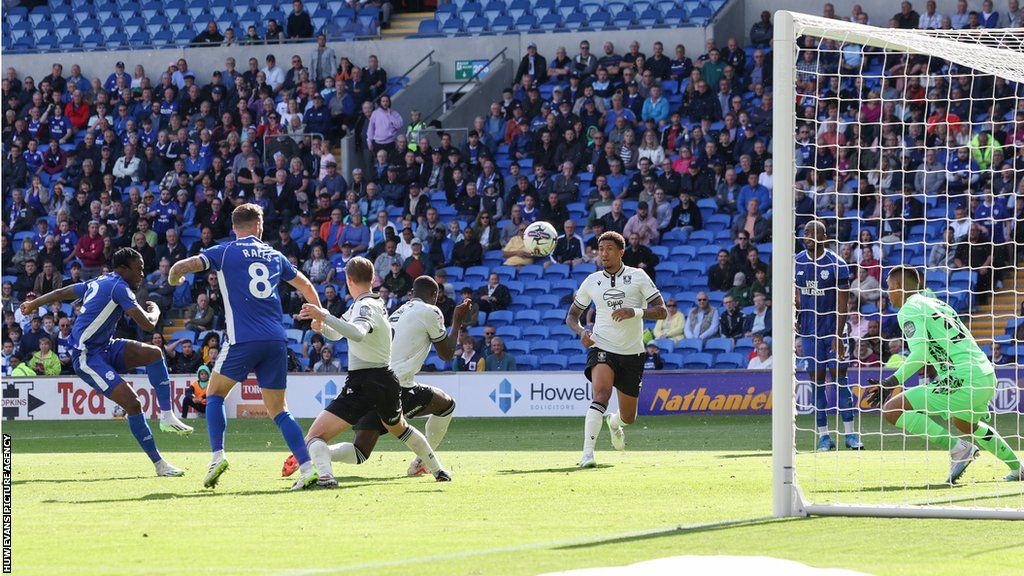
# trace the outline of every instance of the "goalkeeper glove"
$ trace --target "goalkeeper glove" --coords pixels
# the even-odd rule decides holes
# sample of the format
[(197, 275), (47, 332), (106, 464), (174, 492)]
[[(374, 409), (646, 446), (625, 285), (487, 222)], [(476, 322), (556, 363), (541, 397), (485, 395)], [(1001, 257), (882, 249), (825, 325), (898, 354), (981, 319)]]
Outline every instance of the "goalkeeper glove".
[(865, 402), (872, 408), (877, 408), (884, 404), (892, 395), (899, 386), (899, 383), (895, 376), (891, 376), (881, 382), (876, 379), (868, 379), (869, 388), (864, 397)]

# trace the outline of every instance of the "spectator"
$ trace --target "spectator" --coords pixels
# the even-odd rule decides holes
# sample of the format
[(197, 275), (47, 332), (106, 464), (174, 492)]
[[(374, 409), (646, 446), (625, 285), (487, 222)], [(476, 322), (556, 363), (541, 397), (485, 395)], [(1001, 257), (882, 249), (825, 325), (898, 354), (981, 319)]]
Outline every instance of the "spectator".
[(367, 147), (375, 154), (380, 150), (385, 150), (393, 145), (397, 136), (403, 128), (404, 123), (400, 114), (391, 108), (391, 98), (385, 95), (379, 98), (378, 106), (370, 116), (366, 137)]
[(651, 279), (655, 281), (656, 271), (655, 269), (660, 261), (659, 257), (645, 244), (641, 241), (637, 233), (634, 232), (628, 236), (628, 245), (623, 255), (623, 263), (628, 266), (638, 268), (646, 272)]
[(989, 29), (999, 27), (1000, 16), (999, 12), (995, 11), (994, 9), (992, 0), (984, 0), (982, 3), (982, 9), (978, 14), (981, 27)]
[[(208, 330), (213, 328), (214, 318), (214, 310), (209, 305), (208, 295), (204, 294), (199, 294), (196, 298), (195, 304), (190, 305), (187, 317), (186, 328), (198, 332)], [(186, 372), (192, 372), (191, 369)]]
[(749, 361), (747, 368), (749, 370), (767, 370), (772, 368), (772, 356), (770, 344), (762, 341), (757, 346), (755, 350), (756, 356)]
[(452, 370), (456, 372), (482, 372), (486, 370), (486, 362), (484, 358), (480, 353), (476, 351), (476, 341), (473, 337), (466, 335), (460, 339), (461, 348), (456, 355), (452, 362)]
[(647, 343), (644, 362), (644, 370), (660, 370), (664, 368), (664, 362), (660, 354), (660, 347), (654, 342), (652, 341)]
[(728, 291), (732, 286), (736, 271), (730, 256), (729, 252), (723, 249), (718, 251), (717, 256), (717, 262), (707, 270), (708, 286), (712, 291)]
[(500, 279), (497, 273), (492, 273), (489, 275), (487, 284), (478, 289), (476, 300), (478, 303), (481, 311), (488, 314), (494, 311), (507, 309), (512, 300), (511, 294), (507, 287), (500, 283)]
[(102, 266), (106, 263), (103, 247), (103, 240), (99, 233), (100, 222), (94, 220), (89, 222), (88, 227), (88, 234), (82, 236), (79, 240), (73, 253), (73, 257), (79, 259), (82, 263), (82, 280), (88, 280), (100, 274)]
[(749, 337), (756, 333), (760, 334), (767, 337), (771, 336), (772, 327), (771, 310), (767, 305), (765, 295), (757, 292), (753, 297), (754, 310), (745, 316), (743, 330), (745, 335)]
[(760, 206), (760, 200), (755, 197), (751, 197), (746, 202), (746, 212), (736, 217), (732, 226), (732, 232), (733, 236), (737, 236), (741, 230), (746, 232), (755, 243), (761, 243), (770, 241), (771, 237), (771, 222), (763, 216)]
[(877, 304), (881, 296), (881, 288), (878, 279), (871, 275), (869, 269), (865, 267), (858, 267), (857, 273), (857, 277), (851, 284), (849, 291), (850, 298), (860, 306), (867, 304)]
[(189, 409), (194, 409), (197, 414), (205, 415), (205, 411), (207, 402), (206, 393), (206, 389), (210, 379), (211, 371), (208, 366), (202, 365), (195, 370), (196, 375), (196, 379), (185, 389), (182, 401), (182, 419), (187, 419), (188, 415)]
[(760, 16), (760, 20), (751, 27), (749, 35), (752, 45), (762, 48), (766, 48), (770, 46), (773, 36), (773, 24), (771, 21), (771, 13), (766, 10), (761, 12)]
[(719, 331), (720, 320), (718, 311), (710, 305), (708, 294), (702, 291), (698, 293), (696, 305), (690, 310), (684, 329), (685, 338), (706, 340), (717, 335)]
[(172, 372), (176, 374), (190, 374), (196, 372), (202, 365), (202, 360), (201, 353), (195, 350), (192, 340), (187, 339), (183, 339), (179, 341), (182, 349), (175, 354), (171, 367)]
[(726, 293), (736, 300), (738, 306), (742, 308), (748, 306), (752, 303), (753, 295), (752, 291), (746, 282), (746, 273), (742, 272), (736, 272), (732, 286)]
[(402, 268), (402, 263), (396, 260), (390, 260), (390, 268), (387, 274), (381, 277), (381, 286), (387, 288), (391, 294), (400, 299), (405, 297), (412, 288), (413, 280)]
[(895, 338), (888, 341), (888, 357), (885, 362), (885, 367), (890, 370), (896, 370), (905, 363), (906, 355), (903, 346), (903, 342), (902, 338)]
[(37, 295), (44, 295), (54, 290), (61, 288), (64, 281), (63, 275), (57, 271), (57, 269), (51, 260), (43, 260), (42, 271), (35, 278), (33, 290)]
[(433, 274), (434, 267), (428, 255), (423, 253), (423, 243), (417, 238), (412, 238), (410, 246), (411, 250), (410, 255), (404, 260), (402, 268), (411, 278), (416, 278), (424, 274), (431, 275)]
[(1002, 346), (1000, 342), (993, 342), (991, 347), (990, 359), (993, 365), (1004, 365), (1013, 363), (1014, 359), (1003, 354), (1002, 350)]
[(324, 345), (319, 352), (319, 360), (315, 363), (312, 371), (315, 373), (328, 374), (340, 373), (342, 369), (340, 361), (334, 357), (332, 346)]
[(475, 233), (472, 228), (467, 228), (463, 234), (463, 241), (456, 244), (452, 253), (452, 265), (467, 268), (481, 265), (483, 261), (483, 249), (478, 240)]
[(498, 336), (491, 337), (490, 348), (491, 353), (487, 357), (485, 363), (485, 371), (497, 371), (501, 372), (508, 371), (516, 371), (517, 369), (515, 358), (507, 352), (503, 339)]
[(925, 13), (919, 16), (918, 25), (918, 29), (928, 30), (930, 29), (935, 30), (940, 29), (943, 17), (937, 12), (935, 0), (928, 0), (926, 3), (926, 9)]
[(623, 229), (623, 235), (628, 238), (636, 234), (640, 243), (644, 245), (650, 245), (657, 244), (660, 237), (657, 219), (649, 213), (649, 208), (647, 202), (639, 201), (637, 207), (637, 213), (630, 217)]
[(521, 60), (516, 73), (513, 83), (519, 84), (524, 76), (528, 75), (536, 85), (546, 84), (548, 71), (546, 59), (537, 53), (537, 45), (532, 42), (528, 44), (526, 53)]
[(219, 31), (217, 23), (211, 20), (203, 31), (193, 38), (189, 45), (195, 47), (199, 47), (217, 45), (224, 43), (225, 38)]
[(504, 264), (508, 266), (513, 266), (517, 268), (534, 263), (531, 252), (527, 251), (523, 239), (523, 235), (527, 226), (527, 221), (521, 221), (518, 226), (518, 230), (516, 234), (512, 236), (502, 249), (505, 260)]
[(652, 332), (655, 339), (663, 339), (667, 338), (676, 341), (681, 340), (684, 336), (684, 328), (685, 318), (678, 310), (677, 304), (675, 298), (669, 298), (666, 303), (668, 315), (665, 319), (661, 319), (656, 322)]
[(305, 10), (300, 0), (296, 0), (292, 3), (293, 11), (287, 16), (286, 25), (287, 37), (290, 39), (304, 39), (313, 37), (313, 28), (310, 16)]

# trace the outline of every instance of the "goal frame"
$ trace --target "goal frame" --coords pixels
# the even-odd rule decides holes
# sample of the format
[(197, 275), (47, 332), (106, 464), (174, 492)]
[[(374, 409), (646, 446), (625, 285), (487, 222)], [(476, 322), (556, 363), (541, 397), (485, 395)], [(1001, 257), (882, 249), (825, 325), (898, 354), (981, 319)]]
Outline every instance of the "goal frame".
[[(796, 448), (795, 392), (796, 378), (793, 323), (794, 303), (791, 297), (779, 297), (773, 302), (773, 347), (776, 357), (772, 370), (772, 469), (773, 515), (777, 517), (836, 516), (1024, 520), (1024, 510), (974, 508), (917, 504), (871, 505), (816, 503), (805, 498), (800, 488), (795, 462)], [(838, 38), (826, 19), (779, 9), (774, 15), (773, 60), (773, 114), (774, 206), (785, 208), (773, 211), (772, 228), (774, 241), (771, 267), (773, 293), (781, 295), (792, 294), (794, 273), (794, 243), (791, 239), (795, 224), (793, 205), (795, 177), (795, 147), (791, 144), (796, 126), (795, 115), (797, 46), (798, 34), (830, 38), (886, 49), (926, 53), (898, 37), (888, 38), (883, 42), (874, 35), (857, 32), (859, 28), (866, 32), (875, 28), (845, 22), (842, 37)], [(937, 46), (954, 41), (926, 33), (920, 37)], [(979, 53), (994, 49), (979, 46)], [(1020, 81), (1020, 77), (1015, 75), (1013, 81)]]

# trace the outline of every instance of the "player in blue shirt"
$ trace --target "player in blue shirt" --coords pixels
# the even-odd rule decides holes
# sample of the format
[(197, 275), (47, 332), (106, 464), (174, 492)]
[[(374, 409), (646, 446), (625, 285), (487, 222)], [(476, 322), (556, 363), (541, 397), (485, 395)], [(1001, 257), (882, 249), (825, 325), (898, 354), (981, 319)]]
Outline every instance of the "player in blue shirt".
[(282, 322), (282, 307), (277, 286), (282, 280), (295, 287), (307, 301), (319, 306), (319, 297), (312, 283), (279, 252), (263, 242), (263, 212), (257, 204), (241, 204), (232, 213), (232, 226), (237, 240), (205, 249), (198, 255), (179, 261), (169, 271), (169, 284), (179, 286), (185, 275), (210, 269), (217, 273), (224, 306), (227, 338), (215, 364), (207, 390), (207, 423), (213, 457), (203, 486), (214, 488), (229, 464), (224, 455), (224, 438), (227, 425), (224, 400), (236, 383), (246, 379), (251, 370), (255, 373), (267, 411), (279, 428), (289, 448), (299, 461), (302, 474), (291, 489), (296, 490), (316, 486), (317, 472), (311, 461), (301, 428), (287, 409), (285, 394), (287, 375), (287, 339)]
[(807, 370), (814, 381), (817, 431), (819, 436), (818, 451), (835, 450), (835, 444), (828, 431), (827, 420), (826, 371), (830, 372), (837, 385), (839, 407), (847, 449), (862, 450), (864, 446), (856, 433), (854, 419), (854, 402), (847, 378), (847, 355), (846, 330), (849, 301), (850, 272), (847, 264), (834, 252), (825, 248), (826, 236), (825, 226), (819, 221), (810, 221), (804, 227), (804, 242), (806, 249), (795, 256), (797, 330), (802, 344), (802, 356), (808, 360)]
[(160, 430), (184, 434), (192, 433), (192, 428), (182, 423), (172, 412), (170, 379), (161, 347), (112, 337), (123, 312), (146, 331), (154, 331), (161, 310), (150, 300), (142, 308), (134, 296), (144, 277), (142, 255), (130, 248), (121, 248), (114, 253), (110, 262), (113, 272), (88, 281), (67, 286), (21, 305), (22, 313), (28, 315), (52, 303), (82, 299), (82, 305), (71, 331), (72, 364), (77, 375), (91, 387), (116, 403), (125, 410), (131, 432), (155, 465), (158, 476), (180, 476), (185, 473), (161, 458), (135, 390), (120, 374), (140, 367), (145, 367), (161, 410)]

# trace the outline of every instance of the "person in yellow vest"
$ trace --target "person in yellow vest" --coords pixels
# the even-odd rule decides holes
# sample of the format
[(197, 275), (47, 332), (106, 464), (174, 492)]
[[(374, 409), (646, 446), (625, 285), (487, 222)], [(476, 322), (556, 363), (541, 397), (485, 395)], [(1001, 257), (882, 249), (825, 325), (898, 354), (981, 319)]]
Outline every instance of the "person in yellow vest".
[(419, 139), (421, 131), (425, 129), (426, 125), (421, 120), (421, 115), (420, 111), (415, 109), (410, 111), (410, 118), (406, 133), (407, 139), (407, 149), (417, 153), (419, 145)]
[(210, 378), (211, 370), (207, 365), (201, 365), (197, 371), (197, 380), (191, 383), (189, 387), (185, 390), (182, 402), (182, 419), (187, 419), (189, 409), (192, 408), (199, 414), (205, 414), (207, 401), (206, 394), (206, 389)]
[(13, 356), (9, 359), (13, 367), (10, 374), (11, 377), (29, 377), (37, 375), (28, 363), (24, 362), (17, 356)]
[(530, 254), (526, 249), (523, 237), (527, 224), (524, 220), (519, 225), (519, 229), (516, 235), (510, 239), (503, 249), (503, 256), (506, 258), (505, 265), (519, 267), (533, 263), (533, 259)]
[(32, 368), (36, 375), (59, 375), (61, 371), (61, 364), (57, 353), (52, 350), (52, 343), (49, 337), (42, 337), (39, 341), (39, 350), (35, 352), (27, 363)]

